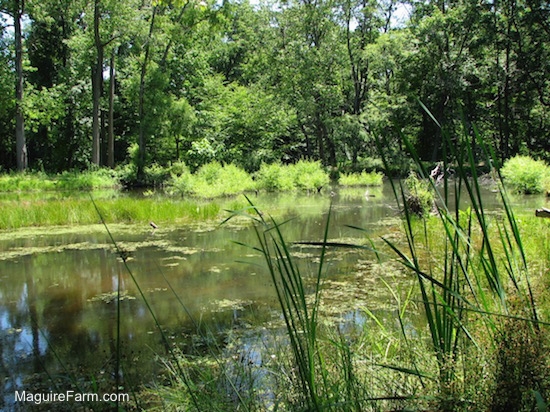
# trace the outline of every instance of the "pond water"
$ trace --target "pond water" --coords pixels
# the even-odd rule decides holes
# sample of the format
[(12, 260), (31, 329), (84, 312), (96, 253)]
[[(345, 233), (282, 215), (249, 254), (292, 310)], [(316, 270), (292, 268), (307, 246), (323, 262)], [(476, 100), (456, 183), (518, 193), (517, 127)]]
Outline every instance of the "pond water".
[[(112, 385), (117, 351), (116, 337), (119, 333), (123, 379), (126, 386), (136, 386), (154, 379), (164, 368), (157, 358), (167, 354), (161, 335), (141, 293), (154, 313), (171, 344), (186, 352), (201, 345), (196, 329), (208, 330), (223, 347), (225, 333), (230, 330), (256, 328), (281, 322), (271, 280), (259, 254), (237, 243), (256, 245), (255, 234), (248, 219), (236, 219), (220, 226), (218, 221), (183, 226), (161, 225), (153, 232), (150, 227), (115, 225), (108, 227), (118, 245), (128, 256), (128, 271), (114, 249), (111, 239), (103, 226), (46, 228), (0, 233), (0, 367), (4, 376), (0, 409), (14, 407), (14, 390), (49, 390), (93, 384), (99, 387)], [(262, 194), (251, 199), (267, 215), (274, 215), (278, 221), (291, 219), (281, 227), (288, 241), (321, 241), (331, 201), (332, 209), (329, 238), (332, 242), (365, 243), (365, 233), (352, 229), (346, 225), (363, 227), (372, 239), (395, 232), (399, 221), (390, 188), (388, 184), (382, 189), (371, 189), (367, 198), (364, 189), (345, 189), (329, 194)], [(363, 251), (341, 249), (328, 254), (326, 273), (327, 299), (334, 299), (343, 323), (363, 322), (356, 309), (363, 306), (383, 308), (390, 296), (369, 269), (374, 257)], [(294, 245), (292, 251), (305, 274), (314, 273), (317, 267), (319, 248)], [(522, 208), (540, 207), (540, 200), (519, 198), (514, 201)], [(488, 190), (484, 197), (495, 207), (497, 203), (495, 195)], [(119, 287), (122, 292), (119, 317), (117, 313), (116, 294)], [(351, 281), (357, 287), (352, 291), (343, 285)]]

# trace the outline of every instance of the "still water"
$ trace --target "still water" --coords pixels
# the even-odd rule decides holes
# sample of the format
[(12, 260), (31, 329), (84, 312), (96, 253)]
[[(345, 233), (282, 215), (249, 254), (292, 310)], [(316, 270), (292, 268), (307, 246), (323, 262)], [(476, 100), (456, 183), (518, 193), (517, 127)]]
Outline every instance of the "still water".
[[(152, 310), (170, 343), (184, 352), (201, 343), (196, 340), (197, 328), (206, 329), (223, 344), (223, 336), (226, 330), (258, 328), (280, 320), (273, 288), (259, 253), (240, 244), (255, 245), (256, 239), (250, 220), (234, 219), (220, 226), (218, 221), (182, 226), (160, 225), (155, 231), (148, 227), (115, 225), (109, 227), (114, 239), (127, 256), (129, 272), (116, 252), (105, 228), (99, 225), (82, 228), (40, 228), (0, 233), (0, 369), (4, 378), (0, 409), (14, 407), (14, 390), (65, 390), (69, 387), (112, 387), (117, 349), (115, 336), (120, 335), (122, 380), (126, 386), (134, 387), (152, 380), (165, 369), (159, 359), (167, 355), (166, 348), (152, 315)], [(332, 202), (329, 240), (346, 243), (365, 243), (366, 234), (374, 239), (397, 230), (398, 216), (390, 186), (373, 190), (365, 197), (365, 189), (343, 189), (336, 193), (311, 195), (293, 194), (255, 196), (252, 201), (267, 215), (274, 215), (278, 221), (290, 220), (281, 227), (287, 241), (321, 241), (329, 208)], [(374, 257), (365, 251), (339, 250), (329, 252), (326, 269), (327, 297), (343, 301), (341, 317), (345, 322), (357, 322), (357, 309), (363, 306), (382, 307), (388, 296), (383, 293), (371, 293), (375, 289), (384, 289), (367, 270)], [(305, 274), (316, 272), (319, 248), (295, 245), (292, 250)], [(352, 293), (337, 286), (356, 278), (361, 280), (361, 285)], [(486, 191), (487, 202), (496, 206), (496, 194)], [(520, 199), (516, 202), (522, 209), (533, 205)], [(122, 293), (118, 314), (116, 302), (117, 289)], [(347, 225), (363, 227), (367, 232), (356, 231)]]

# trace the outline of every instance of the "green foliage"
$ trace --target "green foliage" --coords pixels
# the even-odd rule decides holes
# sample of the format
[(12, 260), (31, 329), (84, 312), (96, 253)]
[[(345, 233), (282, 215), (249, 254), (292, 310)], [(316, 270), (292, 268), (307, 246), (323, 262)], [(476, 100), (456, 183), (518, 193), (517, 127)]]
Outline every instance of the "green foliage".
[(74, 172), (64, 172), (58, 176), (57, 188), (63, 190), (88, 190), (104, 188), (115, 188), (119, 186), (118, 176), (112, 169), (99, 169), (94, 171)]
[(550, 167), (544, 162), (540, 160), (535, 160), (528, 156), (524, 156), (518, 155), (506, 161), (501, 169), (501, 173), (506, 184), (513, 188), (515, 191), (526, 194), (531, 194), (540, 193), (549, 189), (550, 175)]
[(217, 162), (211, 162), (200, 167), (196, 174), (191, 174), (187, 168), (181, 166), (177, 166), (179, 173), (172, 173), (171, 177), (166, 188), (167, 192), (171, 194), (186, 195), (191, 195), (196, 197), (209, 198), (239, 194), (247, 191), (254, 190), (256, 186), (250, 175), (242, 169), (234, 165), (222, 165)]
[(23, 174), (5, 174), (0, 177), (0, 192), (7, 192), (30, 191), (39, 190), (54, 190), (56, 186), (55, 181), (51, 179), (44, 173), (27, 173)]
[(330, 180), (328, 173), (323, 168), (320, 161), (315, 161), (299, 160), (296, 164), (289, 166), (294, 177), (294, 182), (297, 188), (301, 190), (314, 190), (319, 191), (324, 187), (329, 184)]
[(90, 190), (106, 188), (116, 188), (119, 184), (118, 175), (114, 171), (107, 169), (66, 172), (56, 175), (48, 175), (42, 172), (35, 173), (15, 174), (6, 174), (0, 176), (0, 192), (19, 192), (60, 190), (73, 191)]
[(364, 171), (360, 173), (355, 173), (341, 174), (338, 180), (338, 183), (343, 186), (381, 186), (383, 182), (383, 174), (379, 172), (371, 172), (369, 173)]
[(269, 191), (289, 191), (295, 189), (294, 178), (289, 167), (276, 163), (270, 164), (262, 163), (258, 172), (254, 175), (257, 186), (257, 189)]

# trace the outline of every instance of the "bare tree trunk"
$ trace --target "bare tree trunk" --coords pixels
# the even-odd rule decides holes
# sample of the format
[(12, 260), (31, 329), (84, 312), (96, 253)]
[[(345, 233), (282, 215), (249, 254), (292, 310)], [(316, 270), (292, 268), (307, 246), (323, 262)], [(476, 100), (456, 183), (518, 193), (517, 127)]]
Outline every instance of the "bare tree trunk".
[(145, 164), (146, 146), (145, 126), (144, 122), (145, 110), (144, 106), (145, 84), (145, 80), (150, 52), (150, 46), (154, 25), (157, 10), (157, 6), (154, 6), (152, 13), (148, 36), (145, 47), (145, 54), (141, 69), (139, 96), (139, 107), (138, 111), (139, 121), (139, 136), (138, 140), (139, 150), (139, 154), (137, 172), (137, 176), (139, 180), (143, 177)]
[(114, 168), (115, 164), (114, 159), (114, 108), (115, 86), (115, 50), (113, 49), (111, 57), (110, 66), (109, 94), (109, 103), (108, 126), (108, 159), (107, 163), (109, 168)]
[(104, 47), (101, 41), (99, 30), (100, 20), (100, 0), (95, 0), (94, 7), (94, 43), (97, 55), (95, 64), (92, 67), (92, 90), (93, 96), (92, 119), (92, 163), (98, 165), (100, 164), (100, 103), (102, 93), (103, 73), (103, 49)]
[(16, 148), (17, 168), (20, 172), (26, 170), (28, 166), (28, 160), (26, 143), (24, 125), (23, 102), (24, 91), (23, 70), (23, 60), (22, 37), (21, 20), (24, 9), (24, 0), (14, 0), (14, 19), (15, 51), (16, 57), (15, 61), (17, 81), (16, 84)]

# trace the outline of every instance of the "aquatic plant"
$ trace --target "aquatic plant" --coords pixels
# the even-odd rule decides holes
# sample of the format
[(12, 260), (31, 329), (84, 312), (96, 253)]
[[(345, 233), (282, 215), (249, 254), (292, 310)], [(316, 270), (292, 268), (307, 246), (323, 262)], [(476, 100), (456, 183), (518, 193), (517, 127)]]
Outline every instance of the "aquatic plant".
[(60, 190), (67, 191), (85, 191), (106, 188), (114, 188), (119, 186), (119, 182), (116, 173), (109, 169), (96, 169), (98, 170), (75, 171), (67, 171), (57, 175), (48, 175), (42, 172), (4, 174), (0, 176), (0, 192), (15, 192), (46, 191)]
[(404, 187), (406, 188), (405, 203), (406, 208), (405, 213), (409, 213), (413, 215), (421, 217), (426, 216), (434, 209), (435, 203), (434, 205), (435, 197), (434, 192), (428, 181), (426, 180), (419, 179), (418, 175), (412, 170), (404, 183)]
[[(199, 201), (181, 200), (166, 200), (160, 201), (154, 197), (142, 198), (131, 198), (123, 196), (121, 197), (96, 199), (96, 203), (102, 214), (104, 220), (108, 223), (138, 223), (147, 224), (152, 220), (158, 223), (192, 222), (198, 220), (213, 219), (218, 217), (221, 210), (219, 203), (212, 202), (205, 204)], [(11, 229), (34, 226), (71, 225), (81, 225), (94, 224), (99, 222), (97, 214), (89, 200), (76, 197), (59, 198), (33, 201), (6, 200), (2, 202), (3, 212), (0, 216), (0, 229)]]
[[(291, 254), (281, 230), (281, 226), (273, 218), (265, 217), (249, 199), (250, 209), (234, 212), (226, 221), (250, 211), (250, 217), (257, 223), (254, 227), (258, 244), (254, 246), (248, 246), (263, 256), (273, 283), (282, 312), (297, 371), (299, 384), (301, 388), (299, 395), (302, 399), (298, 400), (308, 410), (320, 410), (326, 399), (322, 399), (319, 387), (326, 380), (328, 371), (322, 367), (323, 361), (321, 354), (318, 350), (318, 311), (319, 307), (325, 247), (322, 248), (319, 267), (314, 282), (313, 300), (310, 305), (303, 277), (297, 264)], [(326, 244), (328, 233), (329, 222), (327, 221), (323, 244)]]

